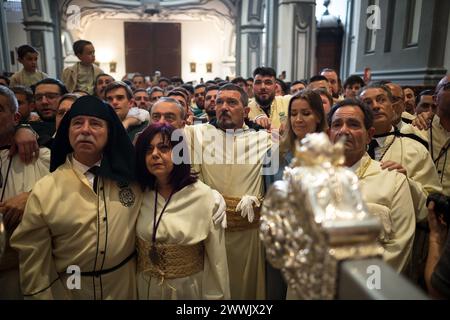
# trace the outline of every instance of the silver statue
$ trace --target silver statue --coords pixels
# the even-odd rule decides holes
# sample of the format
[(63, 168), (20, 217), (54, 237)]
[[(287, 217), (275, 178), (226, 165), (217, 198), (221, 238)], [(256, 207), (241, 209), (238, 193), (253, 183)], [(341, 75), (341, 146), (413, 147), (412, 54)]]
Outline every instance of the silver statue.
[(274, 183), (268, 190), (261, 212), (260, 236), (265, 245), (268, 259), (273, 266), (280, 269), (290, 288), (299, 299), (333, 299), (336, 294), (336, 282), (338, 263), (346, 259), (380, 256), (383, 250), (377, 241), (381, 228), (378, 218), (370, 214), (362, 198), (357, 177), (352, 171), (342, 166), (344, 162), (343, 142), (332, 145), (325, 133), (306, 135), (296, 150), (296, 156), (289, 167), (285, 169), (283, 179)]

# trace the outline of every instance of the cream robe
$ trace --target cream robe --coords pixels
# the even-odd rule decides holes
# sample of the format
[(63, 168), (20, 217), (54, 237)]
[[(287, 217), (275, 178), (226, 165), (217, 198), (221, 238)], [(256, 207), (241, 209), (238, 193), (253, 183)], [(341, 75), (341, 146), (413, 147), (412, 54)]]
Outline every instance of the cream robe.
[[(291, 95), (286, 95), (284, 96), (275, 96), (270, 109), (270, 113), (269, 118), (270, 118), (272, 127), (279, 129), (282, 122), (286, 120), (288, 115), (288, 108)], [(258, 105), (255, 99), (249, 101), (248, 107), (250, 107), (250, 111), (248, 116), (250, 120), (254, 121), (255, 117), (262, 115), (266, 115), (262, 108)]]
[(394, 171), (382, 170), (379, 162), (370, 159), (370, 164), (364, 173), (361, 167), (367, 162), (370, 157), (366, 153), (360, 161), (355, 164), (352, 168), (357, 174), (360, 180), (360, 187), (364, 200), (369, 204), (373, 203), (379, 205), (375, 207), (382, 209), (374, 213), (380, 216), (383, 227), (382, 233), (380, 241), (385, 250), (383, 256), (384, 260), (396, 270), (400, 272), (404, 269), (410, 259), (414, 237), (416, 222), (410, 189), (405, 175)]
[(75, 170), (68, 155), (68, 160), (55, 171), (42, 179), (35, 185), (27, 203), (22, 222), (11, 237), (11, 245), (19, 252), (21, 284), (24, 295), (36, 299), (135, 299), (137, 295), (136, 282), (136, 264), (134, 258), (115, 271), (98, 277), (90, 276), (81, 276), (81, 289), (68, 289), (68, 285), (75, 283), (69, 278), (72, 274), (67, 272), (67, 268), (72, 265), (78, 266), (81, 272), (99, 271), (115, 267), (135, 251), (135, 229), (138, 212), (141, 204), (141, 193), (136, 186), (130, 186), (135, 198), (127, 208), (119, 199), (119, 186), (115, 181), (99, 179), (100, 192), (97, 197), (84, 174)]
[[(447, 146), (450, 141), (450, 132), (445, 129), (440, 123), (440, 119), (436, 114), (432, 121), (432, 125), (431, 129), (425, 130), (419, 130), (415, 127), (411, 125), (404, 126), (402, 132), (407, 133), (414, 133), (418, 135), (427, 141), (429, 145), (430, 155), (431, 153), (431, 147), (433, 147), (433, 160), (437, 169), (438, 177), (442, 185), (444, 195), (450, 196), (450, 149), (447, 150), (446, 154), (443, 155), (439, 160), (435, 161), (443, 147)], [(430, 137), (430, 132), (432, 132), (433, 140), (431, 144)]]
[[(176, 279), (162, 279), (143, 272), (138, 272), (137, 281), (139, 298), (156, 300), (163, 299), (230, 299), (230, 291), (227, 260), (225, 245), (225, 230), (213, 223), (212, 216), (216, 209), (214, 197), (210, 188), (200, 181), (197, 182), (184, 188), (173, 195), (161, 219), (157, 232), (156, 242), (166, 244), (193, 245), (203, 241), (205, 248), (204, 267), (202, 271), (190, 276)], [(143, 200), (137, 223), (137, 237), (151, 243), (153, 231), (154, 211), (154, 201), (155, 195), (154, 191), (148, 191), (144, 193)], [(157, 214), (158, 218), (166, 201), (159, 193), (158, 197)]]
[(421, 221), (426, 219), (428, 212), (426, 205), (426, 200), (429, 193), (434, 192), (442, 192), (442, 188), (434, 165), (428, 150), (420, 143), (410, 138), (404, 137), (396, 137), (391, 135), (386, 137), (383, 146), (375, 149), (377, 161), (384, 154), (382, 160), (385, 161), (389, 160), (394, 161), (402, 165), (406, 170), (409, 183), (417, 220)]
[[(17, 154), (11, 160), (11, 166), (8, 175), (8, 179), (5, 188), (0, 187), (0, 194), (5, 191), (3, 201), (7, 200), (12, 197), (24, 192), (30, 192), (37, 181), (41, 178), (49, 173), (50, 159), (50, 150), (46, 148), (41, 148), (39, 154), (39, 159), (28, 165), (24, 165)], [(0, 260), (0, 293), (0, 299), (13, 298), (20, 298), (19, 268), (18, 257), (17, 253), (9, 246), (9, 239), (10, 235), (8, 233), (6, 249), (4, 255)], [(6, 181), (8, 165), (10, 160), (8, 157), (9, 150), (0, 150), (1, 172), (3, 179), (3, 185)]]
[[(271, 145), (270, 135), (265, 131), (254, 132), (244, 125), (243, 130), (233, 134), (226, 133), (209, 124), (185, 127), (188, 139), (192, 138), (194, 147), (191, 156), (194, 163), (193, 169), (199, 173), (202, 181), (225, 196), (232, 197), (241, 197), (245, 195), (250, 195), (262, 198), (264, 194), (264, 182), (261, 170), (264, 157)], [(259, 238), (259, 228), (242, 231), (226, 231), (226, 243), (228, 264), (230, 279), (231, 299), (265, 299), (265, 261), (264, 248)], [(208, 157), (214, 149), (216, 163), (212, 163)]]

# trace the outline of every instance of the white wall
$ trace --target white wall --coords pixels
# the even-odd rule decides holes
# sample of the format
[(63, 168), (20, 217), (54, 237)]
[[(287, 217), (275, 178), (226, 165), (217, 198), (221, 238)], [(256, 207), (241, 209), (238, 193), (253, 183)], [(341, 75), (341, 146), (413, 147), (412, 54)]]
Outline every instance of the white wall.
[[(104, 72), (109, 74), (117, 80), (121, 80), (125, 73), (125, 46), (123, 20), (107, 19), (104, 20), (100, 19), (94, 19), (88, 24), (83, 34), (83, 38), (92, 42), (96, 51), (96, 60), (100, 62), (100, 67)], [(109, 62), (117, 62), (116, 72), (111, 74), (109, 67)], [(74, 39), (75, 41), (79, 39)]]
[[(223, 78), (229, 74), (231, 77), (230, 71), (225, 62), (230, 60), (228, 52), (233, 25), (212, 21), (182, 21), (181, 33), (182, 77), (184, 81), (189, 81), (194, 80), (199, 81), (202, 76), (205, 81), (218, 76)], [(110, 74), (116, 79), (121, 79), (125, 73), (125, 53), (124, 22), (136, 20), (111, 19), (92, 19), (83, 31), (82, 37), (93, 42), (96, 50), (96, 59), (101, 63), (100, 67), (107, 73), (110, 73), (109, 68), (109, 62), (113, 61), (117, 63), (117, 72)], [(190, 62), (195, 62), (197, 67), (195, 74), (190, 72)], [(206, 73), (206, 63), (212, 62), (212, 73)]]

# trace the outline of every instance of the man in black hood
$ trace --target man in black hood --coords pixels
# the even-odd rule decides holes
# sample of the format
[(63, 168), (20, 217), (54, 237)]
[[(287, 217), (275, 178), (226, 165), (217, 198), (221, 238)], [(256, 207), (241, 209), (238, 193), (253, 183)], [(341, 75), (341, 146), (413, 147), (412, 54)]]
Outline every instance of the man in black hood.
[(29, 198), (22, 222), (11, 239), (12, 247), (19, 251), (20, 259), (20, 274), (22, 289), (25, 296), (38, 299), (136, 299), (135, 272), (135, 225), (141, 201), (140, 190), (134, 184), (134, 150), (123, 126), (113, 109), (107, 104), (93, 96), (85, 96), (76, 100), (61, 122), (55, 137), (51, 158), (51, 173), (36, 184)]

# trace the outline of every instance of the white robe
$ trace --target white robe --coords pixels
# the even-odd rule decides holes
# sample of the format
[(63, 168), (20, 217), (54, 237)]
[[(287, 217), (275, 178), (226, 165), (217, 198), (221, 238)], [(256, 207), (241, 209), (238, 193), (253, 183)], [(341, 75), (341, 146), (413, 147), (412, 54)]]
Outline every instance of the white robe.
[(135, 299), (137, 295), (136, 282), (136, 266), (134, 258), (116, 270), (100, 276), (81, 276), (80, 280), (81, 288), (77, 287), (69, 266), (77, 266), (80, 272), (88, 272), (106, 270), (117, 266), (135, 251), (135, 228), (142, 195), (138, 187), (133, 185), (121, 189), (115, 181), (99, 178), (99, 194), (95, 194), (85, 174), (75, 170), (69, 156), (67, 161), (56, 170), (42, 179), (35, 185), (27, 203), (23, 219), (11, 238), (11, 244), (19, 253), (21, 284), (24, 295), (31, 299)]
[[(383, 257), (386, 262), (399, 272), (403, 271), (410, 259), (414, 237), (416, 222), (411, 193), (406, 176), (395, 171), (381, 170), (379, 162), (370, 159), (370, 165), (360, 178), (360, 186), (363, 198), (368, 204), (372, 203), (376, 204), (377, 212), (372, 212), (380, 217), (383, 227), (380, 239), (381, 243), (385, 250)], [(357, 173), (370, 157), (366, 154), (351, 168)]]
[[(16, 154), (11, 160), (11, 166), (7, 177), (8, 165), (11, 158), (8, 158), (9, 150), (0, 150), (1, 174), (3, 178), (3, 184), (7, 185), (0, 187), (0, 194), (4, 193), (3, 202), (24, 192), (30, 192), (38, 180), (49, 173), (50, 159), (50, 150), (46, 148), (41, 148), (39, 154), (39, 158), (31, 164), (25, 165)], [(19, 277), (19, 265), (17, 252), (10, 248), (9, 241), (10, 235), (8, 232), (7, 237), (7, 242), (4, 255), (0, 260), (0, 289), (0, 299), (5, 299), (12, 298), (17, 299), (22, 297), (20, 288)]]
[[(431, 130), (419, 130), (415, 127), (411, 125), (405, 125), (402, 129), (401, 133), (414, 133), (429, 143), (429, 150), (437, 170), (438, 177), (443, 189), (443, 193), (448, 196), (450, 196), (450, 147), (447, 151), (440, 159), (437, 159), (442, 149), (450, 143), (450, 131), (448, 131), (441, 125), (439, 116), (435, 114), (431, 124)], [(431, 140), (431, 135), (433, 139)]]
[[(230, 134), (218, 129), (210, 124), (186, 127), (187, 135), (195, 149), (190, 153), (194, 163), (193, 169), (199, 173), (203, 182), (227, 197), (241, 198), (246, 195), (262, 198), (264, 194), (264, 182), (262, 172), (263, 159), (271, 145), (270, 135), (264, 131), (255, 132), (244, 125), (243, 130)], [(259, 238), (259, 228), (241, 231), (226, 231), (226, 241), (227, 255), (230, 278), (231, 299), (265, 299), (265, 261), (264, 248)]]
[[(185, 277), (173, 279), (162, 279), (145, 272), (138, 272), (137, 280), (139, 299), (150, 299), (154, 300), (165, 299), (230, 299), (230, 293), (227, 259), (225, 245), (225, 231), (219, 226), (214, 225), (212, 216), (216, 209), (215, 202), (211, 189), (200, 181), (185, 187), (173, 195), (161, 219), (157, 232), (156, 242), (164, 244), (191, 245), (203, 242), (205, 247), (204, 264), (203, 270), (195, 274)], [(151, 243), (153, 231), (154, 213), (154, 203), (155, 195), (154, 191), (146, 191), (143, 196), (143, 202), (140, 211), (137, 224), (137, 236), (141, 239)], [(157, 214), (157, 219), (166, 202), (162, 195), (158, 195)]]
[(390, 160), (401, 164), (407, 171), (408, 182), (410, 186), (417, 220), (422, 221), (426, 219), (428, 212), (426, 205), (426, 200), (429, 193), (434, 192), (442, 192), (442, 187), (439, 180), (437, 172), (430, 155), (428, 151), (422, 144), (417, 141), (407, 137), (396, 137), (392, 135), (382, 138), (376, 138), (379, 143), (382, 141), (382, 146), (375, 149), (375, 160), (380, 160), (380, 157), (383, 156), (382, 161)]

